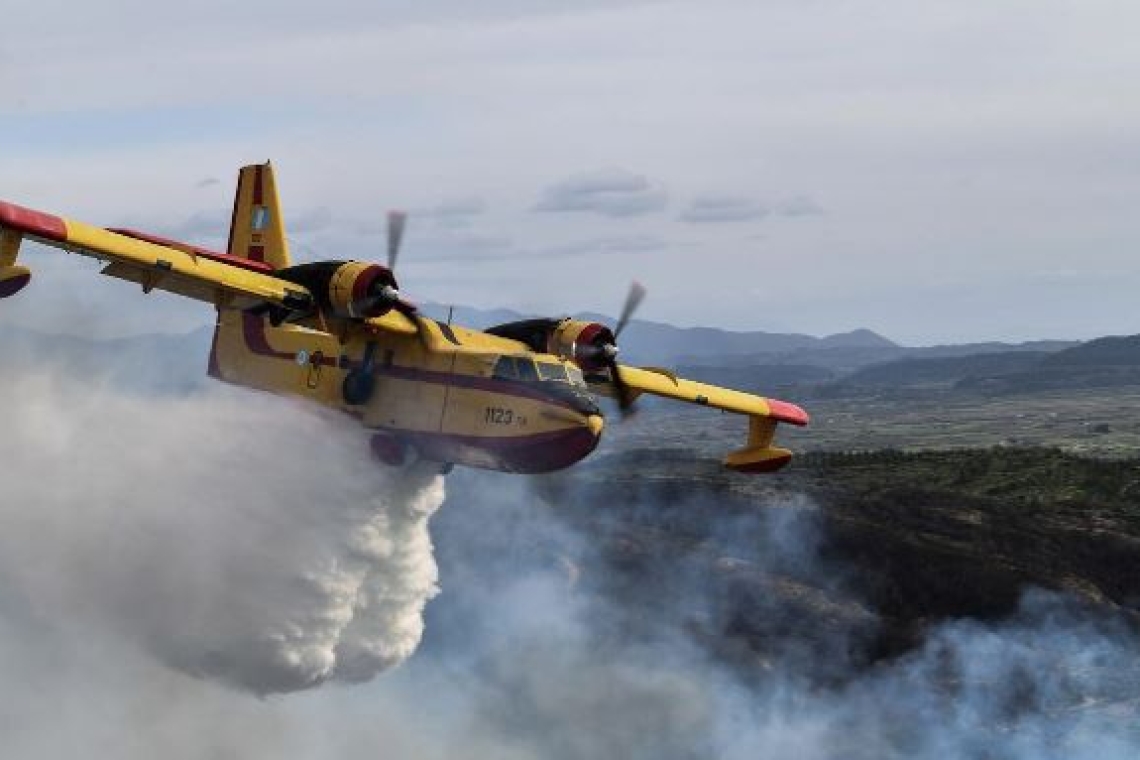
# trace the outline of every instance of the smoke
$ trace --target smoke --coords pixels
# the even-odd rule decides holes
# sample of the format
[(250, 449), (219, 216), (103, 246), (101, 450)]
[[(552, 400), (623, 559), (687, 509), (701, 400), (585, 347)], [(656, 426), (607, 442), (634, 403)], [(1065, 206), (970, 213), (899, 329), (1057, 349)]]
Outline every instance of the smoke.
[(386, 757), (580, 760), (590, 758), (959, 758), (1114, 760), (1139, 756), (1140, 677), (1135, 633), (1118, 615), (1053, 594), (1029, 590), (1017, 612), (1000, 621), (933, 621), (910, 653), (876, 663), (860, 653), (886, 622), (856, 590), (859, 569), (827, 556), (819, 507), (801, 496), (774, 495), (759, 502), (696, 484), (691, 489), (621, 488), (612, 478), (592, 479), (589, 465), (550, 481), (458, 470), (450, 477), (446, 510), (441, 478), (421, 469), (395, 477), (369, 460), (363, 432), (350, 422), (277, 397), (211, 384), (183, 396), (128, 393), (97, 378), (69, 379), (53, 368), (4, 365), (5, 420), (0, 435), (0, 732), (6, 754), (19, 757), (326, 758), (382, 754)]
[(6, 588), (42, 618), (77, 625), (103, 625), (180, 670), (260, 693), (293, 691), (331, 680), (362, 682), (408, 658), (421, 639), (423, 606), (437, 591), (437, 571), (426, 524), (443, 500), (442, 478), (423, 469), (394, 475), (368, 459), (363, 433), (344, 420), (279, 398), (215, 385), (196, 395), (157, 398), (121, 394), (106, 386), (66, 379), (45, 370), (8, 377), (6, 424), (0, 442), (0, 462), (5, 463), (0, 562)]
[[(871, 662), (856, 652), (885, 621), (851, 595), (853, 569), (822, 556), (820, 509), (802, 497), (774, 497), (743, 515), (731, 497), (703, 495), (700, 487), (677, 499), (647, 490), (630, 503), (610, 477), (601, 489), (572, 486), (552, 503), (521, 486), (505, 496), (489, 476), (463, 473), (452, 487), (466, 496), (440, 516), (440, 549), (446, 578), (460, 553), (462, 573), (501, 579), (507, 566), (523, 572), (493, 599), (477, 595), (478, 612), (496, 622), (494, 632), (462, 646), (479, 697), (473, 700), (477, 729), (523, 749), (522, 756), (571, 760), (604, 756), (663, 758), (717, 757), (744, 760), (758, 757), (835, 758), (1133, 758), (1140, 748), (1140, 667), (1136, 634), (1119, 614), (1041, 590), (1028, 589), (1019, 608), (1006, 619), (986, 622), (966, 619), (933, 625), (916, 649), (896, 659)], [(510, 558), (446, 540), (447, 535), (465, 535), (458, 523), (487, 520), (488, 511), (523, 525), (509, 540), (527, 547)], [(461, 644), (438, 632), (429, 630), (428, 648), (456, 652)], [(597, 496), (607, 490), (620, 495), (609, 501)], [(566, 573), (564, 558), (580, 572)]]

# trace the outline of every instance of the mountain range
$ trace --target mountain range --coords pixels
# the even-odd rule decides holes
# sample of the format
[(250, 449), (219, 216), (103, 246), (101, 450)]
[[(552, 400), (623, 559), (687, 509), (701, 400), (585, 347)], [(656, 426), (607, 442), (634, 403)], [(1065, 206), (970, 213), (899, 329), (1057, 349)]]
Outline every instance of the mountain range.
[[(1046, 340), (1012, 344), (995, 342), (923, 347), (906, 347), (865, 328), (822, 337), (794, 333), (736, 332), (707, 327), (684, 328), (657, 322), (633, 320), (621, 337), (622, 357), (626, 363), (674, 368), (686, 377), (754, 392), (836, 397), (907, 390), (947, 390), (1007, 393), (1030, 390), (1140, 385), (1140, 336), (1107, 337), (1085, 342)], [(11, 326), (0, 334), (0, 347), (6, 362), (46, 361), (78, 375), (106, 378), (138, 390), (184, 391), (205, 382), (204, 370), (213, 328), (204, 327), (186, 335), (145, 335), (101, 341), (78, 336), (43, 334)], [(453, 321), (477, 328), (528, 317), (515, 311), (457, 308)], [(575, 318), (612, 324), (611, 318), (586, 312)], [(446, 318), (446, 310), (430, 304), (424, 312)]]

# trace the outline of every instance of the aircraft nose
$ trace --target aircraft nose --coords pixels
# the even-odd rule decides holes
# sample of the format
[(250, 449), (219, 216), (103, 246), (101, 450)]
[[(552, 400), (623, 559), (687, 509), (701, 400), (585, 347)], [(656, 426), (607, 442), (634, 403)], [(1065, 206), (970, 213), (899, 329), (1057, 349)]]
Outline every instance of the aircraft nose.
[(586, 426), (595, 437), (599, 437), (604, 427), (604, 418), (598, 414), (592, 414), (587, 417)]

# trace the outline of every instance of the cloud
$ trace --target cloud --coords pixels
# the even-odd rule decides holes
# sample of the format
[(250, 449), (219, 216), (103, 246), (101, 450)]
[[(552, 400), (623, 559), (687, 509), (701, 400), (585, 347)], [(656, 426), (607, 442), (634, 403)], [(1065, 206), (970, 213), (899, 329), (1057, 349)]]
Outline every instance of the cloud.
[(208, 177), (202, 179), (195, 183), (195, 187), (200, 189), (218, 185), (222, 182), (216, 177)]
[(605, 256), (651, 253), (664, 250), (667, 246), (663, 240), (654, 236), (641, 235), (637, 236), (610, 237), (589, 239), (545, 248), (535, 252), (537, 257), (571, 257), (600, 255)]
[(416, 256), (420, 260), (438, 262), (537, 260), (552, 258), (564, 258), (645, 254), (666, 250), (667, 244), (661, 239), (653, 236), (641, 235), (593, 238), (551, 246), (532, 248), (521, 248), (505, 237), (471, 235), (427, 242), (424, 246), (425, 253)]
[(756, 221), (773, 214), (785, 217), (800, 217), (822, 215), (825, 211), (815, 200), (808, 196), (801, 195), (793, 196), (766, 203), (745, 196), (727, 195), (705, 195), (696, 197), (680, 215), (680, 220), (692, 223), (723, 223)]
[(462, 217), (478, 215), (486, 211), (487, 204), (483, 199), (477, 196), (467, 196), (456, 198), (446, 199), (432, 206), (415, 211), (411, 213), (435, 218), (442, 217)]
[(319, 206), (294, 213), (290, 213), (286, 210), (283, 211), (287, 234), (302, 233), (300, 234), (322, 231), (332, 226), (334, 221), (333, 215), (329, 208), (323, 206)]
[[(230, 210), (216, 209), (197, 211), (182, 221), (172, 226), (164, 227), (160, 226), (155, 228), (159, 234), (165, 233), (178, 240), (194, 241), (205, 239), (225, 239), (228, 234), (232, 214)], [(145, 227), (142, 231), (150, 231)]]
[[(525, 0), (478, 3), (339, 3), (337, 13), (254, 0), (237, 6), (214, 0), (156, 18), (141, 0), (113, 0), (86, 8), (63, 0), (22, 5), (20, 27), (43, 30), (35, 36), (0, 28), (5, 57), (0, 145), (5, 197), (99, 222), (128, 210), (185, 216), (230, 182), (230, 168), (274, 156), (299, 197), (337, 209), (337, 219), (382, 218), (375, 197), (404, 198), (407, 205), (494, 188), (494, 199), (522, 199), (502, 210), (503, 229), (535, 246), (556, 245), (565, 231), (550, 228), (604, 215), (530, 213), (545, 185), (584, 169), (615, 164), (667, 184), (671, 200), (665, 214), (637, 217), (646, 231), (683, 245), (676, 217), (700, 191), (751, 194), (771, 209), (771, 237), (792, 280), (812, 286), (785, 291), (783, 308), (796, 307), (799, 331), (835, 332), (865, 321), (865, 303), (881, 302), (880, 329), (909, 331), (913, 343), (967, 338), (1087, 337), (1120, 330), (1129, 294), (1122, 283), (1073, 295), (1081, 321), (1056, 319), (1049, 295), (1031, 282), (1013, 288), (1023, 319), (1013, 326), (1000, 319), (1010, 297), (979, 303), (969, 337), (953, 318), (895, 308), (929, 271), (914, 264), (913, 241), (921, 236), (941, 274), (994, 281), (1027, 271), (1062, 267), (1080, 250), (1093, 270), (1125, 267), (1134, 233), (1128, 211), (1140, 113), (1129, 94), (1140, 71), (1140, 46), (1131, 46), (1121, 4), (1099, 3), (1081, 15), (1081, 35), (1057, 3), (1037, 14), (972, 0), (933, 16), (914, 3), (888, 0), (881, 14), (857, 14), (847, 4), (717, 1), (715, 10), (684, 2), (637, 8), (617, 3), (563, 4)], [(661, 304), (662, 315), (679, 322), (710, 318), (740, 330), (756, 326), (756, 315), (728, 267), (706, 268), (701, 274), (722, 296), (708, 313), (679, 298)], [(707, 235), (702, 247), (710, 258), (730, 259), (740, 238), (762, 224), (742, 223), (736, 239)], [(657, 272), (662, 287), (682, 288), (692, 273), (677, 261)], [(812, 225), (813, 204), (791, 204), (784, 195), (816, 190), (828, 223)], [(535, 294), (556, 299), (556, 282), (534, 282)], [(472, 287), (473, 300), (497, 297), (487, 283)], [(220, 177), (220, 187), (194, 189), (195, 180)], [(893, 34), (878, 18), (892, 18), (909, 34)], [(980, 215), (993, 220), (984, 230), (962, 222)], [(263, 76), (261, 62), (275, 60), (274, 77)]]
[(431, 206), (415, 209), (410, 212), (412, 219), (423, 219), (440, 228), (449, 229), (458, 229), (470, 226), (474, 218), (485, 213), (487, 209), (486, 201), (480, 197), (472, 195), (445, 199)]
[(713, 223), (754, 221), (764, 218), (770, 213), (768, 208), (755, 200), (740, 196), (720, 195), (708, 195), (695, 198), (679, 217), (684, 221), (692, 223)]
[(470, 232), (444, 234), (438, 237), (414, 241), (415, 260), (429, 262), (453, 262), (498, 260), (515, 258), (520, 255), (511, 238), (505, 236)]
[(664, 209), (667, 203), (667, 194), (662, 188), (650, 182), (646, 177), (618, 169), (606, 169), (565, 179), (546, 188), (533, 210), (545, 212), (588, 212), (610, 217), (627, 217), (647, 214)]
[(825, 211), (812, 197), (799, 195), (777, 201), (774, 205), (775, 212), (781, 216), (794, 217), (823, 215)]

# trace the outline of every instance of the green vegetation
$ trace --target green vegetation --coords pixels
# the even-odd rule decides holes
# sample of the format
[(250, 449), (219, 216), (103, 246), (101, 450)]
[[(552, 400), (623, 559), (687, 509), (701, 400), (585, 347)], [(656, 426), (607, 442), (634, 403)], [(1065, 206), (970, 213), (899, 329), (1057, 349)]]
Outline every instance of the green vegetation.
[(996, 448), (908, 452), (885, 450), (862, 452), (817, 452), (802, 456), (791, 476), (816, 489), (841, 488), (852, 497), (866, 499), (899, 492), (949, 496), (965, 500), (988, 500), (1000, 503), (1005, 508), (1024, 506), (1081, 507), (1086, 509), (1119, 512), (1120, 517), (1131, 516), (1140, 518), (1140, 459), (1105, 460), (1076, 455), (1052, 448)]

